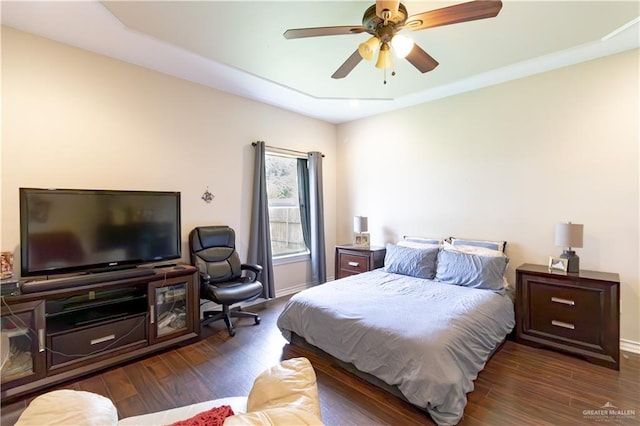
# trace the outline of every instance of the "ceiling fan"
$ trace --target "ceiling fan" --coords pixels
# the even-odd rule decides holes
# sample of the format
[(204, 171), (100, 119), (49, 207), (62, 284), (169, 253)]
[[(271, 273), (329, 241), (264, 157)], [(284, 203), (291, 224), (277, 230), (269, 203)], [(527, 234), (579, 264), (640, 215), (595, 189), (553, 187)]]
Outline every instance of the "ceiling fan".
[(346, 77), (362, 59), (372, 60), (379, 48), (378, 58), (375, 67), (385, 69), (385, 85), (386, 83), (386, 69), (393, 67), (391, 56), (391, 49), (395, 50), (397, 56), (405, 58), (422, 73), (428, 72), (438, 67), (438, 62), (409, 38), (398, 33), (402, 30), (407, 29), (412, 31), (493, 17), (497, 16), (502, 7), (502, 2), (498, 0), (477, 0), (437, 9), (409, 16), (406, 7), (398, 0), (392, 1), (376, 0), (376, 4), (369, 7), (364, 13), (361, 26), (341, 26), (289, 29), (283, 33), (285, 38), (290, 39), (323, 36), (368, 33), (373, 36), (365, 42), (360, 44), (358, 48), (334, 73), (331, 77), (335, 79), (340, 79)]

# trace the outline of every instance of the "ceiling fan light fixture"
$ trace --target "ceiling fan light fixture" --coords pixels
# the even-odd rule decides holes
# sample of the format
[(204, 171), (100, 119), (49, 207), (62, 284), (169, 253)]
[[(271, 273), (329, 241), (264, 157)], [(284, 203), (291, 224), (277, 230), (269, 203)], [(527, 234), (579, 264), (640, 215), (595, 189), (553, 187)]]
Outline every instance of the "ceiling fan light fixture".
[(380, 39), (374, 36), (362, 43), (358, 46), (358, 51), (362, 58), (366, 60), (372, 60), (374, 57), (380, 43)]
[(396, 34), (391, 41), (391, 44), (398, 58), (405, 58), (412, 50), (414, 45), (414, 41), (408, 37), (401, 34)]
[(380, 49), (375, 67), (383, 69), (392, 68), (393, 66), (390, 48), (389, 43), (385, 42), (381, 45)]

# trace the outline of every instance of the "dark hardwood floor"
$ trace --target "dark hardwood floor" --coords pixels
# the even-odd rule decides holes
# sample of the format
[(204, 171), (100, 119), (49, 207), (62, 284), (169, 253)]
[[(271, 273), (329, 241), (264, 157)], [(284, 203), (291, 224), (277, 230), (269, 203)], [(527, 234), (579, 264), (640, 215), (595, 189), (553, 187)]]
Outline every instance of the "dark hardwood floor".
[[(237, 334), (233, 339), (229, 337), (221, 321), (205, 327), (202, 341), (158, 354), (59, 386), (63, 388), (90, 391), (109, 397), (117, 407), (120, 418), (162, 410), (226, 396), (247, 395), (257, 374), (283, 359), (306, 355), (313, 363), (317, 374), (323, 420), (326, 425), (402, 425), (433, 424), (428, 415), (407, 403), (365, 382), (318, 356), (286, 343), (274, 325), (285, 300), (276, 300), (253, 310), (260, 311), (263, 322), (255, 327), (252, 319), (235, 319)], [(591, 364), (581, 359), (547, 350), (532, 348), (508, 341), (488, 363), (475, 382), (475, 389), (469, 396), (462, 425), (541, 425), (636, 424), (640, 423), (640, 355), (624, 353), (619, 372)], [(3, 405), (0, 422), (4, 426), (13, 425), (33, 396)], [(607, 403), (613, 404), (617, 410), (627, 410), (626, 415), (591, 415), (589, 410), (599, 410)], [(633, 409), (635, 416), (628, 415)]]

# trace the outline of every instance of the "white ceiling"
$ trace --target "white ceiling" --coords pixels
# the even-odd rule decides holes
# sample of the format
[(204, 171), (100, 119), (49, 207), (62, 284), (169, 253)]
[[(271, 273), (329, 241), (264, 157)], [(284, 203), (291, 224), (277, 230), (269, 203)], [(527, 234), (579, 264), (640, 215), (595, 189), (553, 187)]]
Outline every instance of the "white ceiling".
[[(63, 2), (2, 0), (2, 24), (165, 73), (334, 123), (338, 123), (401, 108), (461, 92), (640, 47), (640, 1), (505, 1), (498, 17), (407, 33), (441, 64), (433, 71), (422, 75), (405, 60), (395, 60), (396, 75), (383, 84), (383, 71), (374, 67), (374, 63), (363, 61), (344, 79), (336, 80), (329, 77), (370, 35), (360, 34), (286, 40), (282, 34), (289, 28), (353, 25), (361, 25), (363, 11), (375, 1), (285, 1), (119, 1), (111, 2), (79, 1)], [(458, 3), (454, 1), (404, 1), (410, 15)]]

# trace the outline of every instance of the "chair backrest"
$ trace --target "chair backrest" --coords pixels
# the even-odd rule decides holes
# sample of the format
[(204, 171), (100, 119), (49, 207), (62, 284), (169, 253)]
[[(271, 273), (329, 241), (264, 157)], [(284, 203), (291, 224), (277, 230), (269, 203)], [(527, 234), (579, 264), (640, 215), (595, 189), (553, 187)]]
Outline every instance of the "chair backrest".
[(201, 272), (211, 276), (211, 283), (230, 281), (238, 278), (242, 274), (240, 258), (235, 249), (235, 233), (233, 229), (227, 226), (206, 226), (194, 228), (190, 233), (189, 238), (191, 261)]

